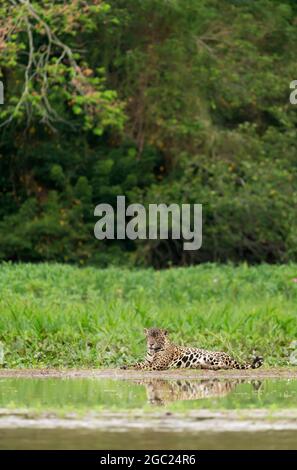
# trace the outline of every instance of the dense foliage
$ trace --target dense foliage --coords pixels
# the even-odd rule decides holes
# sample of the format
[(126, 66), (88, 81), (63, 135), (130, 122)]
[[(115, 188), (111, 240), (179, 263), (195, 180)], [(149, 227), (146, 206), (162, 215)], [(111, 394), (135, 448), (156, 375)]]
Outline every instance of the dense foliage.
[[(255, 1), (221, 0), (63, 0), (0, 0), (0, 76), (5, 88), (5, 105), (0, 108), (0, 260), (80, 262), (105, 266), (110, 263), (150, 264), (157, 267), (196, 263), (207, 260), (261, 262), (283, 262), (297, 259), (297, 223), (296, 219), (297, 181), (296, 109), (289, 101), (289, 83), (296, 78), (297, 8), (295, 1), (259, 0)], [(100, 242), (93, 237), (94, 207), (101, 202), (115, 203), (116, 196), (123, 194), (132, 202), (202, 203), (204, 208), (203, 245), (201, 251), (183, 252), (180, 244), (170, 241)]]

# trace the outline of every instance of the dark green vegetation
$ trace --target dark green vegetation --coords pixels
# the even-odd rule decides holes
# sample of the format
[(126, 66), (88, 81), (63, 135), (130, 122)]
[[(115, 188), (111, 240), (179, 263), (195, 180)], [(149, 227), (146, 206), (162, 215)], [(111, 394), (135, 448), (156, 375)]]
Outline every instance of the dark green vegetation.
[[(284, 262), (297, 259), (296, 186), (296, 108), (289, 103), (289, 83), (296, 78), (297, 2), (290, 0), (259, 0), (255, 1), (221, 0), (114, 0), (89, 1), (18, 0), (0, 2), (0, 78), (5, 84), (5, 105), (0, 107), (0, 223), (0, 260), (76, 262), (104, 266), (111, 264), (135, 264), (162, 267), (208, 261)], [(93, 239), (94, 207), (101, 202), (113, 203), (119, 194), (125, 194), (129, 202), (204, 203), (204, 238), (202, 250), (184, 254), (180, 244), (174, 245), (170, 242), (147, 241), (142, 244), (127, 242), (102, 243)], [(21, 339), (20, 350), (33, 353), (32, 331), (57, 333), (57, 323), (69, 321), (57, 315), (55, 302), (63, 301), (64, 293), (50, 294), (47, 308), (42, 281), (42, 285), (39, 303), (29, 296), (26, 315), (17, 319), (7, 309), (9, 338), (19, 321), (28, 324), (28, 340)], [(263, 326), (274, 321), (269, 315), (290, 315), (285, 307), (291, 298), (279, 300), (278, 287), (271, 282), (270, 289), (275, 289), (276, 295), (264, 305), (260, 296)], [(95, 315), (105, 303), (98, 295), (97, 306), (81, 313), (81, 327), (83, 332), (85, 315), (93, 317), (96, 326), (101, 322)], [(93, 363), (93, 346), (87, 346), (89, 336), (95, 340), (89, 325), (83, 354)], [(172, 286), (172, 297), (164, 295), (171, 308), (176, 298), (188, 295)], [(276, 322), (277, 344), (281, 345), (287, 325)], [(96, 274), (102, 281), (122, 275), (113, 272)], [(137, 314), (141, 316), (152, 300), (141, 304), (141, 297), (135, 297), (142, 306)], [(131, 273), (126, 279), (142, 279), (150, 274)], [(45, 309), (43, 318), (34, 317), (34, 308)], [(257, 319), (258, 336), (269, 344), (269, 336), (264, 339)], [(41, 361), (52, 355), (58, 358), (60, 354), (49, 350)], [(250, 312), (258, 308), (251, 295)], [(8, 359), (17, 361), (17, 347)], [(118, 355), (111, 345), (110, 360)], [(87, 276), (80, 292), (88, 289)]]
[(171, 333), (171, 338), (178, 343), (228, 352), (241, 360), (246, 360), (254, 352), (264, 356), (266, 365), (290, 365), (291, 344), (297, 337), (296, 307), (297, 297), (297, 284), (292, 281), (297, 272), (297, 265), (278, 266), (264, 265), (253, 267), (243, 265), (239, 267), (205, 264), (200, 266), (157, 271), (150, 269), (143, 270), (79, 268), (62, 265), (17, 265), (3, 264), (0, 269), (0, 341), (4, 351), (3, 367), (112, 367), (137, 360), (144, 356), (146, 348), (143, 328), (151, 326), (167, 327)]

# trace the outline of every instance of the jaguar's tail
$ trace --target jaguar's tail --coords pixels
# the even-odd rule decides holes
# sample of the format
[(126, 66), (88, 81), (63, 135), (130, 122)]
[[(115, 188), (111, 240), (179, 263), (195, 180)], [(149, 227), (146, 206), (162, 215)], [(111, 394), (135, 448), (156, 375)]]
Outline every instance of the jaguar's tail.
[(254, 368), (258, 368), (262, 366), (264, 361), (263, 359), (264, 358), (260, 356), (256, 356), (253, 360), (252, 365), (251, 363), (251, 368), (256, 369)]
[(236, 361), (234, 361), (233, 367), (236, 369), (250, 369), (250, 368), (254, 369), (258, 368), (262, 366), (264, 361), (263, 362), (263, 357), (259, 356), (255, 356), (252, 362), (250, 363), (240, 363)]

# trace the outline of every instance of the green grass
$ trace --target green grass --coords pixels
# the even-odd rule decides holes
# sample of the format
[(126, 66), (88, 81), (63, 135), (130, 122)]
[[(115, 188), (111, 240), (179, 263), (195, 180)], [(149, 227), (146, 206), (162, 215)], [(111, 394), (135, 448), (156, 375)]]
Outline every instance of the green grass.
[(145, 352), (143, 328), (154, 325), (170, 329), (172, 339), (183, 344), (228, 351), (242, 361), (254, 351), (264, 355), (266, 365), (289, 365), (290, 343), (297, 338), (297, 284), (291, 280), (297, 276), (297, 264), (277, 266), (263, 265), (255, 267), (206, 264), (200, 266), (163, 271), (139, 270), (81, 268), (55, 264), (23, 265), (1, 264), (0, 269), (0, 341), (4, 350), (4, 367), (26, 367), (65, 366), (69, 367), (116, 366), (139, 359)]

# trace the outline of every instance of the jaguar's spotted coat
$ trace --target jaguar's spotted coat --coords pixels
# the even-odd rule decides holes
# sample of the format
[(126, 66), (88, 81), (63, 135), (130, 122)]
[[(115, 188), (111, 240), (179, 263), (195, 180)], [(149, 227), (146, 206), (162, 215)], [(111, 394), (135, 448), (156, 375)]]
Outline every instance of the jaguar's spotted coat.
[(128, 368), (144, 370), (163, 370), (171, 368), (197, 368), (217, 370), (218, 369), (254, 369), (260, 367), (263, 363), (263, 358), (256, 356), (251, 363), (240, 363), (224, 352), (215, 352), (197, 348), (178, 346), (169, 341), (167, 330), (156, 328), (145, 329), (147, 344), (147, 355), (145, 361), (129, 366), (122, 366), (126, 369)]

